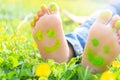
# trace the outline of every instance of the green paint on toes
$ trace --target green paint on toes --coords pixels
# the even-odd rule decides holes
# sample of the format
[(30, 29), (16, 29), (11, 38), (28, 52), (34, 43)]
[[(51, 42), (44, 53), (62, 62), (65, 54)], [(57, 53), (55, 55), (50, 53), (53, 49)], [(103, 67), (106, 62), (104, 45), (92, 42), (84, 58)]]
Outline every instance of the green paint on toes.
[(55, 11), (56, 9), (56, 3), (52, 2), (54, 3), (50, 3), (50, 6), (51, 10)]
[(104, 46), (103, 48), (105, 53), (108, 54), (110, 51), (110, 47), (108, 46)]
[(115, 25), (119, 30), (120, 28), (120, 20), (118, 20), (115, 24)]
[(88, 47), (87, 53), (87, 57), (88, 59), (93, 65), (98, 67), (102, 66), (104, 62), (104, 58), (95, 54), (97, 53), (95, 52), (89, 48)]
[(57, 36), (56, 35), (56, 34), (54, 30), (52, 29), (51, 29), (46, 32), (48, 33), (46, 33), (49, 38)]
[(96, 47), (97, 46), (99, 45), (99, 41), (95, 38), (93, 39), (92, 40), (92, 45)]
[(43, 48), (45, 51), (50, 53), (53, 52), (59, 48), (61, 44), (60, 41), (61, 40), (56, 40), (56, 42), (54, 46), (50, 47), (44, 46)]
[(44, 37), (41, 30), (38, 30), (36, 33), (36, 39), (41, 41), (42, 39), (43, 41)]

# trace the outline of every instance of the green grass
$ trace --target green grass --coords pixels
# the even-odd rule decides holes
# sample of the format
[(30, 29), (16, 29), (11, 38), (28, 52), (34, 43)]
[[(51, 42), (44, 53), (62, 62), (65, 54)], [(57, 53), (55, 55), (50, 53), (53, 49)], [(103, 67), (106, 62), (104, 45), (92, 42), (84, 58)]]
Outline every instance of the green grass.
[[(35, 69), (38, 64), (42, 62), (44, 62), (40, 56), (40, 55), (37, 48), (34, 43), (34, 41), (32, 37), (32, 35), (30, 23), (32, 19), (32, 17), (29, 17), (29, 19), (25, 21), (25, 17), (29, 15), (35, 15), (36, 12), (40, 10), (40, 5), (46, 3), (44, 4), (48, 4), (53, 1), (57, 3), (60, 7), (60, 10), (65, 9), (76, 15), (83, 16), (88, 16), (93, 13), (93, 12), (105, 4), (103, 2), (99, 3), (89, 0), (33, 0), (0, 0), (0, 80), (37, 80), (38, 78), (35, 74)], [(82, 64), (74, 64), (79, 61), (79, 57), (71, 59), (71, 60), (68, 64), (64, 63), (60, 64), (61, 65), (56, 64), (51, 60), (47, 60), (46, 62), (51, 65), (51, 70), (52, 72), (50, 76), (49, 75), (49, 80), (95, 80), (99, 80), (99, 77), (100, 73), (94, 74), (90, 73), (88, 69), (84, 69), (81, 65)], [(61, 13), (61, 17), (62, 19), (64, 32), (67, 33), (71, 32), (74, 28), (78, 26), (79, 24), (74, 23), (68, 19), (65, 15)], [(111, 68), (111, 70), (117, 74), (119, 74), (120, 72), (120, 71), (117, 67), (117, 69)], [(97, 75), (98, 78), (95, 78), (94, 75)], [(118, 60), (120, 59), (119, 57)]]

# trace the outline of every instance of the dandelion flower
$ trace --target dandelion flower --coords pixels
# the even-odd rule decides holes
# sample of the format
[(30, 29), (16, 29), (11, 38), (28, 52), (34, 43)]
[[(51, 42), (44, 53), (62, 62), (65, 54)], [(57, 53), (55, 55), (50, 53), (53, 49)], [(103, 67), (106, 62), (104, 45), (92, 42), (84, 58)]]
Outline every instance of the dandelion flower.
[(16, 51), (16, 47), (15, 47), (11, 50)]
[(120, 62), (118, 61), (113, 61), (112, 63), (112, 67), (116, 67), (116, 68), (120, 67)]
[(0, 40), (1, 42), (4, 38), (5, 37), (0, 36)]
[(51, 72), (50, 67), (47, 63), (42, 63), (38, 65), (36, 69), (36, 75), (39, 76), (46, 76), (46, 77), (50, 75)]
[(33, 43), (33, 47), (36, 48), (37, 48), (37, 44), (34, 42)]
[(0, 33), (4, 32), (4, 29), (0, 28)]
[(22, 36), (23, 37), (18, 37), (17, 40), (21, 40), (22, 41), (26, 40), (26, 38)]
[(115, 74), (109, 71), (107, 71), (103, 73), (102, 74), (100, 78), (100, 80), (116, 80)]

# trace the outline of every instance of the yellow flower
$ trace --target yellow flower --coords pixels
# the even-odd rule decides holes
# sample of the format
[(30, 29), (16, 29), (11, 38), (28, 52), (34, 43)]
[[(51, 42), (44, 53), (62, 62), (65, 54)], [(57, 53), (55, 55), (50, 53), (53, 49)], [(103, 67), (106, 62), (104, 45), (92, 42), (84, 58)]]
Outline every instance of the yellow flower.
[(15, 37), (15, 35), (9, 35), (8, 38), (10, 39), (14, 39)]
[(120, 67), (120, 62), (118, 61), (113, 61), (112, 63), (112, 67), (118, 67), (116, 68)]
[(36, 48), (37, 48), (37, 44), (34, 42), (33, 43), (33, 47)]
[(17, 31), (16, 34), (18, 35), (22, 32), (19, 31)]
[(109, 71), (104, 72), (101, 76), (100, 79), (101, 80), (116, 80), (115, 74)]
[(0, 36), (0, 40), (1, 42), (4, 38), (5, 37)]
[(11, 50), (15, 51), (16, 49), (16, 47), (15, 47)]
[(50, 75), (51, 72), (50, 67), (47, 63), (42, 63), (38, 65), (36, 69), (36, 75), (39, 76), (46, 76), (46, 77)]
[(0, 28), (0, 33), (4, 32), (4, 29)]
[(23, 41), (27, 39), (24, 37), (20, 37), (16, 38), (16, 40), (20, 40)]

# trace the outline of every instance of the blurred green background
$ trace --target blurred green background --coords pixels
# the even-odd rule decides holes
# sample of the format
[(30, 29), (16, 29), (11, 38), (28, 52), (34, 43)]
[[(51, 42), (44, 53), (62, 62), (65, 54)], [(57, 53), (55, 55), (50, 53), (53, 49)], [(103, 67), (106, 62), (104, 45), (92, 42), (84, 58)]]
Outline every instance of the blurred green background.
[[(109, 1), (106, 0), (0, 0), (0, 23), (2, 19), (3, 20), (7, 21), (8, 24), (10, 21), (14, 21), (13, 22), (15, 26), (9, 26), (15, 30), (15, 29), (25, 17), (31, 14), (36, 14), (36, 12), (40, 10), (41, 3), (42, 4), (47, 4), (47, 5), (51, 2), (55, 2), (59, 5), (60, 9), (60, 10), (64, 9), (76, 15), (81, 16), (87, 16), (91, 15), (94, 11), (103, 6)], [(71, 22), (66, 16), (61, 13), (62, 21), (63, 21), (63, 25), (65, 33), (67, 33), (73, 30), (77, 25), (77, 24)], [(26, 25), (28, 26), (24, 26), (28, 28), (30, 26)], [(29, 22), (31, 19), (28, 20), (28, 21)]]
[[(33, 19), (33, 17), (40, 9), (41, 4), (47, 4), (47, 5), (51, 2), (55, 2), (59, 5), (60, 9), (61, 18), (62, 18), (64, 32), (67, 33), (71, 32), (75, 27), (79, 26), (79, 24), (73, 22), (65, 15), (61, 12), (63, 9), (68, 11), (78, 16), (89, 16), (95, 11), (103, 6), (107, 3), (108, 3), (108, 0), (0, 0), (0, 80), (6, 80), (6, 78), (9, 78), (9, 80), (17, 80), (19, 79), (24, 80), (20, 78), (26, 76), (34, 77), (35, 75), (35, 66), (42, 62), (42, 58), (41, 58), (36, 45), (34, 41), (32, 36), (32, 32), (31, 28), (30, 23)], [(59, 69), (58, 72), (60, 72)], [(80, 70), (81, 72), (81, 69)]]

